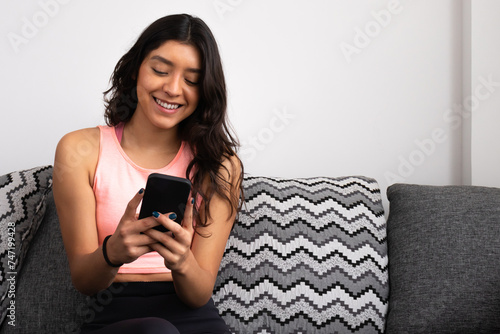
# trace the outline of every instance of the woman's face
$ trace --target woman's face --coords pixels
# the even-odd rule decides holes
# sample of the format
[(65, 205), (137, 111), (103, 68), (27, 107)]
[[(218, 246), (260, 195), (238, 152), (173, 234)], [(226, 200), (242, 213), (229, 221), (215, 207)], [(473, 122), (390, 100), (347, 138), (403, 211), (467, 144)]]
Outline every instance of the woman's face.
[(173, 40), (169, 40), (156, 49), (150, 52), (145, 58), (140, 67), (137, 79), (137, 89), (138, 103), (136, 111), (142, 114), (154, 125), (160, 128), (167, 129), (173, 128), (193, 113), (199, 102), (199, 82), (201, 74), (201, 58), (198, 50), (193, 46), (181, 43)]

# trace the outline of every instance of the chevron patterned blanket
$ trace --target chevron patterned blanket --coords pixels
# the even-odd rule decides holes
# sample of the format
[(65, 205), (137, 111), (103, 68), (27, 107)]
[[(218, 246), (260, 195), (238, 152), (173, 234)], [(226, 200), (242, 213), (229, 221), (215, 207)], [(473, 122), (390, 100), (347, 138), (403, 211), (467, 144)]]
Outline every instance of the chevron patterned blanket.
[(220, 312), (234, 333), (383, 333), (388, 303), (388, 265), (386, 235), (386, 225), (379, 187), (376, 181), (364, 176), (334, 178), (285, 179), (261, 177), (246, 177), (244, 181), (246, 200), (227, 245), (214, 291), (214, 299)]

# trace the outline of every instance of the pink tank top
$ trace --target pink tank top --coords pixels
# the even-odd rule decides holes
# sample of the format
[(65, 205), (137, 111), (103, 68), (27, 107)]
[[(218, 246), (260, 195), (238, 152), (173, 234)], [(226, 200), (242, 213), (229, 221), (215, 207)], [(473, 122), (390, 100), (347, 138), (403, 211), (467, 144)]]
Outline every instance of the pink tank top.
[[(185, 178), (187, 167), (193, 157), (192, 151), (187, 143), (183, 142), (175, 158), (166, 166), (160, 169), (145, 169), (135, 164), (124, 152), (120, 144), (121, 136), (123, 129), (105, 126), (99, 126), (100, 132), (100, 149), (97, 167), (95, 173), (93, 190), (96, 198), (96, 218), (99, 244), (100, 246), (107, 235), (113, 234), (125, 210), (127, 204), (140, 189), (145, 187), (147, 178), (152, 173), (161, 173)], [(151, 252), (139, 257), (136, 261), (123, 265), (117, 273), (166, 273), (171, 271), (164, 266), (164, 259), (156, 252)], [(139, 205), (137, 212), (141, 209)]]

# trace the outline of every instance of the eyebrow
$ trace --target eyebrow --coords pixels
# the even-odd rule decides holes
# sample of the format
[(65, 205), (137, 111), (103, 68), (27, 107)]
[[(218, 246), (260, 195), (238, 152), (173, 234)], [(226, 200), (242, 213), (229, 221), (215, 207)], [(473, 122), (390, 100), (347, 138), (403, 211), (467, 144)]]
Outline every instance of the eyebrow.
[[(174, 66), (174, 63), (171, 61), (165, 58), (158, 55), (154, 55), (156, 56), (151, 57), (151, 60), (157, 60), (170, 66)], [(195, 68), (187, 68), (186, 71), (199, 74), (201, 73), (201, 69)]]

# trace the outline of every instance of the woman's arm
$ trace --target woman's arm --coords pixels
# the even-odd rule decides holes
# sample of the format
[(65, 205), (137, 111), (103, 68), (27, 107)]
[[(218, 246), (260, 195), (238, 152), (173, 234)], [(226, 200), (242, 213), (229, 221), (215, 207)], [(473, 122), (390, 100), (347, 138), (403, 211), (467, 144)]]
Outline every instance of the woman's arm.
[[(233, 207), (221, 197), (215, 194), (210, 203), (211, 216), (208, 221), (209, 225), (198, 230), (204, 237), (195, 233), (192, 224), (192, 203), (188, 203), (182, 226), (168, 219), (166, 215), (160, 215), (157, 220), (173, 233), (174, 237), (169, 234), (159, 234), (154, 231), (145, 232), (159, 240), (161, 244), (150, 245), (165, 258), (165, 265), (172, 270), (172, 275), (176, 291), (180, 299), (190, 307), (200, 307), (206, 304), (212, 295), (213, 289), (227, 241), (233, 225), (237, 208)], [(232, 162), (228, 160), (224, 162), (227, 172), (223, 167), (222, 176), (233, 185), (226, 191), (229, 198), (233, 195), (239, 195), (238, 185), (241, 167), (238, 159), (234, 158)]]
[[(112, 267), (105, 262), (101, 248), (98, 244), (98, 238), (96, 222), (96, 205), (92, 185), (99, 152), (99, 128), (75, 131), (64, 136), (57, 146), (54, 165), (53, 180), (53, 191), (63, 239), (69, 263), (73, 283), (76, 289), (85, 294), (91, 295), (109, 286), (117, 274), (118, 268)], [(137, 223), (135, 216), (135, 209), (140, 202), (142, 195), (138, 193), (130, 202), (116, 232), (108, 241), (107, 250), (108, 257), (112, 263), (119, 263), (130, 262), (139, 256), (151, 250), (147, 244), (155, 241), (135, 230), (148, 229), (158, 224), (152, 219), (141, 220), (143, 226)]]
[[(110, 285), (117, 272), (117, 268), (113, 268), (107, 265), (99, 251), (95, 215), (95, 199), (91, 184), (93, 177), (92, 167), (96, 167), (99, 148), (99, 129), (85, 129), (65, 135), (58, 144), (55, 157), (53, 177), (53, 191), (63, 239), (69, 263), (73, 283), (76, 289), (85, 294), (91, 294)], [(86, 147), (86, 151), (78, 150), (78, 147)]]

